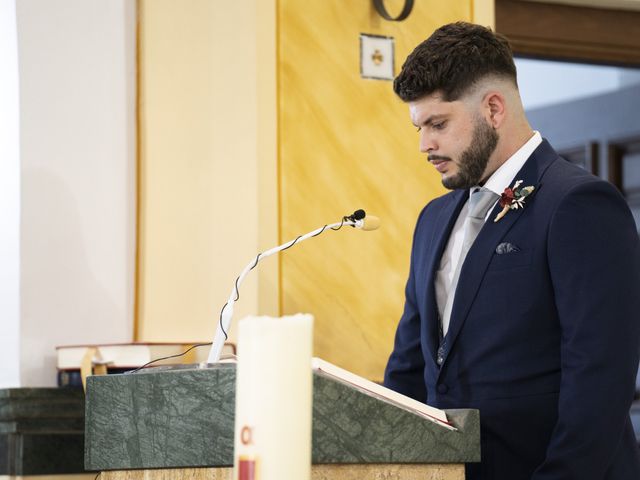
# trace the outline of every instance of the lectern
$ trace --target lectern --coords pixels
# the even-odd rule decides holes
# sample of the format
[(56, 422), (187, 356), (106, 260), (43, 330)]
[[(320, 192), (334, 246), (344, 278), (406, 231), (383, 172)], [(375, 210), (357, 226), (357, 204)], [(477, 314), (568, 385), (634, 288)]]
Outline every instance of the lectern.
[[(184, 367), (169, 369), (163, 366), (136, 373), (89, 377), (87, 382), (85, 448), (85, 466), (87, 470), (103, 472), (102, 480), (172, 478), (232, 479), (236, 369), (234, 364), (220, 364), (207, 368)], [(447, 410), (447, 416), (456, 430), (449, 430), (409, 410), (388, 402), (364, 390), (343, 382), (321, 371), (313, 371), (312, 479), (372, 479), (376, 478), (460, 480), (464, 478), (464, 463), (480, 461), (480, 425), (478, 410)]]

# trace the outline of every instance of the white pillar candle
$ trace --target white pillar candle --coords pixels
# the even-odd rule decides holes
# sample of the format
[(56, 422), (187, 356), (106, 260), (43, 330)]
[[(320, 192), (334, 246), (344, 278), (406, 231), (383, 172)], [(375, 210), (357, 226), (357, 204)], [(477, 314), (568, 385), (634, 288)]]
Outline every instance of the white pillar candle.
[(234, 470), (234, 480), (309, 480), (311, 473), (312, 374), (311, 367), (313, 316), (306, 314), (298, 314), (281, 318), (261, 317), (247, 317), (239, 322), (238, 333), (238, 354), (236, 392)]

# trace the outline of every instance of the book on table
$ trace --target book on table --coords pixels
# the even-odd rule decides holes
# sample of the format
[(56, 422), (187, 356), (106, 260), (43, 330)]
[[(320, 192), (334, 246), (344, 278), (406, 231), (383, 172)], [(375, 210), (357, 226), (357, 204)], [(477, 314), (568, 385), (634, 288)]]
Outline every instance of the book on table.
[[(102, 369), (106, 374), (121, 373), (138, 368), (153, 360), (172, 357), (154, 362), (153, 366), (168, 365), (176, 365), (206, 362), (209, 349), (205, 345), (193, 349), (184, 355), (181, 355), (191, 347), (205, 342), (129, 342), (123, 343), (68, 345), (56, 347), (57, 355), (58, 386), (68, 386), (77, 387), (82, 385), (81, 372), (83, 361), (90, 361), (93, 367), (102, 365)], [(235, 344), (228, 342), (223, 346), (223, 355), (235, 355)]]

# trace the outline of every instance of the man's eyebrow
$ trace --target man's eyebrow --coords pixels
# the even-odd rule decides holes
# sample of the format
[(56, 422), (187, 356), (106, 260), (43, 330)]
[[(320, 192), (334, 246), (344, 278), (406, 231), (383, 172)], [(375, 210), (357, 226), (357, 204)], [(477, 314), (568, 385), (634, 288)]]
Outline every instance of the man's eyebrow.
[(420, 124), (419, 125), (415, 124), (413, 124), (417, 127), (422, 126), (428, 126), (437, 121), (447, 116), (446, 114), (435, 114), (430, 116)]

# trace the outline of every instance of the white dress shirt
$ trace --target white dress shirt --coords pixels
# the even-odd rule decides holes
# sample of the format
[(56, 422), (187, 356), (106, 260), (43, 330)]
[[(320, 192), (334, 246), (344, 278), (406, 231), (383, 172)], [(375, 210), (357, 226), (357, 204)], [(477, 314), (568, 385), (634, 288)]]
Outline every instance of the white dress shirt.
[[(435, 291), (439, 315), (442, 320), (444, 310), (448, 296), (454, 293), (450, 291), (453, 278), (461, 253), (464, 237), (464, 224), (468, 209), (468, 202), (462, 208), (450, 235), (447, 245), (443, 253), (435, 279)], [(505, 188), (513, 186), (516, 181), (515, 177), (532, 153), (542, 143), (542, 136), (535, 130), (533, 136), (493, 173), (483, 186), (501, 196)], [(449, 325), (449, 319), (445, 319), (443, 323), (443, 334), (446, 335)], [(488, 210), (486, 219), (491, 213), (493, 207)]]

